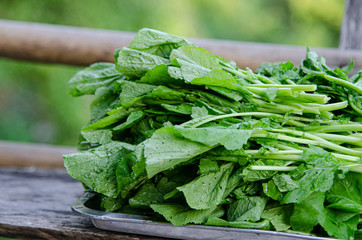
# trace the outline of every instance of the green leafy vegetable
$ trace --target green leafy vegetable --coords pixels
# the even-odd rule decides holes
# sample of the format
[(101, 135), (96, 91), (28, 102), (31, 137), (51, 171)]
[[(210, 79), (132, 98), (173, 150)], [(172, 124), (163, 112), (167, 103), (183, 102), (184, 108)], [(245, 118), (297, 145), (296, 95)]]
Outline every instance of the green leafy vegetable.
[(353, 61), (347, 67), (331, 69), (324, 59), (308, 48), (300, 67), (290, 62), (262, 64), (254, 73), (250, 68), (240, 69), (232, 61), (228, 61), (205, 50), (180, 37), (151, 29), (141, 29), (129, 46), (115, 51), (115, 63), (96, 63), (78, 73), (68, 82), (68, 91), (73, 97), (92, 93), (94, 98), (90, 105), (91, 120), (82, 128), (78, 153), (64, 156), (64, 163), (70, 176), (83, 182), (84, 186), (94, 192), (98, 210), (148, 214), (158, 220), (163, 219), (175, 225), (196, 224), (293, 232), (297, 231), (343, 239), (358, 239), (362, 234), (361, 224), (362, 202), (362, 117), (362, 75), (361, 71), (350, 77)]

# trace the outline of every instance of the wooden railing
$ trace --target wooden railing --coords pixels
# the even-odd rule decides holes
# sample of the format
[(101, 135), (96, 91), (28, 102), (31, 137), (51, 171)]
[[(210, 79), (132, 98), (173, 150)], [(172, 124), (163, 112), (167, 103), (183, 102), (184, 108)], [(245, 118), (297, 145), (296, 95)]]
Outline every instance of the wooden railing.
[[(92, 29), (76, 27), (34, 23), (28, 23), (4, 20), (0, 20), (0, 56), (14, 59), (36, 61), (50, 63), (57, 63), (75, 65), (88, 65), (92, 63), (104, 61), (109, 62), (113, 62), (113, 53), (115, 49), (128, 46), (135, 33)], [(298, 65), (305, 56), (306, 50), (306, 46), (298, 46), (245, 42), (210, 39), (190, 39), (193, 43), (206, 49), (215, 54), (236, 62), (239, 67), (243, 68), (247, 67), (254, 69), (259, 66), (262, 62), (272, 62), (291, 61)], [(325, 57), (331, 66), (343, 66), (348, 64), (350, 60), (353, 60), (357, 69), (362, 68), (362, 51), (356, 50), (333, 48), (313, 48), (318, 54)]]

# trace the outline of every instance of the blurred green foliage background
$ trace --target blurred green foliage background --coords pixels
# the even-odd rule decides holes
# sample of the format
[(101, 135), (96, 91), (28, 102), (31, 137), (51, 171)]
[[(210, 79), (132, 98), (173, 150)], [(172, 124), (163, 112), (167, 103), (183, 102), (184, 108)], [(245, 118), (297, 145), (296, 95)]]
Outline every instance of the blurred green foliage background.
[[(209, 38), (297, 45), (325, 47), (338, 47), (339, 41), (339, 33), (344, 11), (344, 0), (211, 0), (180, 0), (176, 1), (158, 0), (106, 0), (0, 0), (0, 19), (5, 19), (66, 25), (136, 32), (141, 28), (148, 27), (186, 37), (201, 38)], [(89, 98), (85, 97), (74, 99), (66, 94), (66, 83), (81, 67), (23, 62), (0, 58), (0, 140), (47, 143), (51, 144), (75, 146), (80, 129), (89, 119)]]

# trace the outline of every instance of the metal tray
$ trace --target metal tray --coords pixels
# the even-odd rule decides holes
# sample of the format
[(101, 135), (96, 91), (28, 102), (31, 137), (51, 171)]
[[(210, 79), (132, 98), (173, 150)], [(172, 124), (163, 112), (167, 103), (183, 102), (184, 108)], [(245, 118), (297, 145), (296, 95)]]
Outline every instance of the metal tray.
[(87, 192), (71, 206), (72, 211), (86, 217), (90, 218), (93, 224), (100, 229), (126, 233), (146, 235), (149, 236), (170, 238), (179, 239), (216, 239), (221, 240), (242, 239), (265, 240), (331, 240), (331, 238), (325, 238), (308, 235), (261, 230), (219, 227), (196, 225), (178, 226), (174, 226), (168, 223), (153, 221), (145, 216), (106, 212), (92, 209), (86, 206), (85, 207), (87, 201), (94, 197), (94, 193), (90, 192)]

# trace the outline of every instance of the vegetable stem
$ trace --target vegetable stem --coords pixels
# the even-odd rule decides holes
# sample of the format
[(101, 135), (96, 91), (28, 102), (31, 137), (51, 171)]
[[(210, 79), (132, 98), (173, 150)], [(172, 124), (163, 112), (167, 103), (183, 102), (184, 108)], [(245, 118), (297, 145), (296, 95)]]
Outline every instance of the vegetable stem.
[(361, 88), (356, 85), (352, 83), (341, 79), (327, 74), (325, 73), (323, 73), (323, 77), (327, 80), (336, 83), (338, 85), (342, 86), (357, 92), (358, 94), (362, 95), (362, 88)]
[(290, 134), (308, 138), (315, 141), (314, 145), (318, 146), (322, 146), (330, 149), (355, 156), (362, 157), (362, 151), (358, 151), (348, 148), (335, 144), (326, 140), (322, 138), (306, 132), (296, 131), (297, 130), (281, 129), (272, 129), (269, 131), (277, 132), (288, 133)]
[(341, 132), (358, 131), (362, 131), (362, 124), (357, 124), (357, 123), (355, 124), (346, 124), (342, 125), (338, 124), (339, 125), (318, 126), (308, 126), (303, 128), (304, 131), (312, 132), (311, 131), (326, 133), (329, 132)]
[(318, 136), (325, 139), (333, 141), (343, 142), (346, 143), (355, 144), (358, 146), (362, 143), (362, 139), (361, 137), (351, 136), (340, 135), (336, 134), (322, 133), (310, 133), (313, 135)]
[(252, 165), (249, 167), (253, 170), (271, 171), (291, 171), (296, 169), (298, 167), (292, 166), (276, 166), (260, 165)]
[[(276, 113), (257, 112), (244, 112), (240, 113), (234, 113), (221, 115), (217, 115), (213, 117), (207, 118), (204, 120), (196, 123), (192, 125), (192, 128), (195, 128), (210, 122), (221, 119), (235, 117), (251, 116), (260, 117), (277, 117), (275, 118), (286, 120), (286, 122), (293, 124), (291, 125), (300, 126), (305, 126), (305, 124), (292, 120), (294, 119), (288, 120), (290, 119), (285, 119), (283, 115), (275, 114)], [(184, 123), (185, 124), (188, 122)]]

